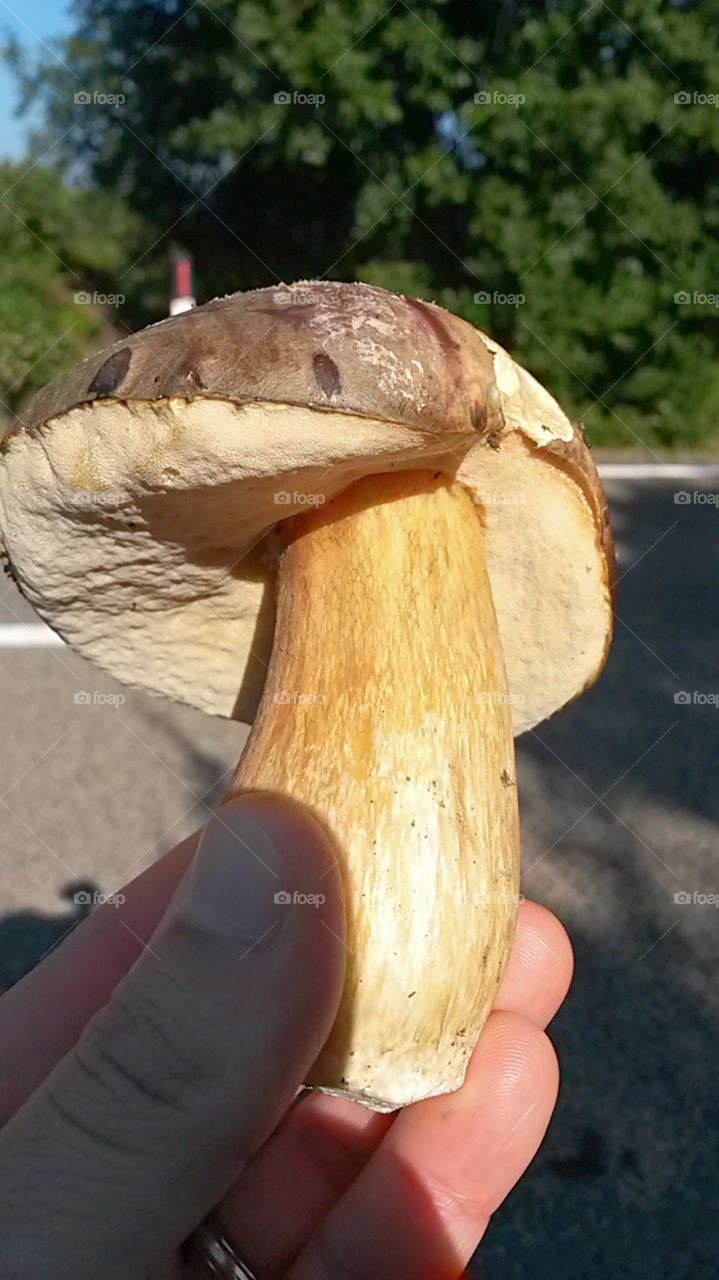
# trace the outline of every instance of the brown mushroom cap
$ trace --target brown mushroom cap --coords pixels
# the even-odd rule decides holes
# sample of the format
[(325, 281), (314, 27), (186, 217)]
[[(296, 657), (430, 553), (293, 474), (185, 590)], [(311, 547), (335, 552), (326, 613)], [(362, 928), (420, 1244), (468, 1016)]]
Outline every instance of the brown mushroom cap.
[(275, 565), (283, 520), (330, 498), (362, 476), (399, 469), (438, 469), (471, 490), (486, 528), (486, 555), (507, 670), (516, 733), (541, 721), (592, 683), (603, 666), (611, 635), (613, 552), (602, 486), (582, 437), (546, 390), (489, 337), (438, 307), (359, 283), (303, 282), (293, 285), (234, 294), (148, 328), (79, 364), (43, 390), (4, 442), (0, 479), (0, 519), (14, 578), (39, 612), (68, 642), (121, 680), (223, 715), (251, 721), (264, 683), (273, 634)]

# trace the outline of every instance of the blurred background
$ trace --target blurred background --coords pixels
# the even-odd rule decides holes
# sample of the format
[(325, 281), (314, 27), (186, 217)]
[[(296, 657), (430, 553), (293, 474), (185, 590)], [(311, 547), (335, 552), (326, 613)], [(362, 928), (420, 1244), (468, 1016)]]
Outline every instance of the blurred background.
[[(676, 0), (470, 3), (463, 0), (153, 0), (0, 0), (0, 432), (7, 429), (35, 390), (73, 361), (168, 313), (172, 298), (191, 293), (199, 303), (226, 292), (309, 277), (366, 281), (439, 302), (493, 335), (550, 388), (594, 445), (611, 506), (619, 554), (618, 633), (606, 673), (588, 697), (518, 743), (525, 891), (559, 913), (575, 943), (578, 975), (553, 1031), (564, 1073), (559, 1107), (542, 1152), (489, 1231), (472, 1272), (493, 1279), (717, 1280), (719, 1241), (714, 1212), (719, 1180), (717, 969), (719, 926), (717, 719), (719, 330), (719, 3)], [(241, 727), (123, 689), (53, 641), (8, 580), (0, 584), (0, 848), (3, 894), (0, 922), (0, 985), (14, 982), (81, 918), (94, 892), (110, 893), (206, 819), (245, 738)]]

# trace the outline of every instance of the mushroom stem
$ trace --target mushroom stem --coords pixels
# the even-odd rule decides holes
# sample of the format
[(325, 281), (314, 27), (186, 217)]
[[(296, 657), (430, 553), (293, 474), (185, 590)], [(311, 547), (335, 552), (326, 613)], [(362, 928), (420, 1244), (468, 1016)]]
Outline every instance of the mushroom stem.
[(464, 488), (430, 472), (403, 472), (364, 478), (331, 502), (293, 520), (279, 570), (277, 618), (271, 664), (258, 714), (228, 794), (260, 789), (286, 794), (308, 807), (331, 834), (341, 857), (347, 903), (347, 970), (339, 1015), (307, 1083), (386, 1111), (460, 1086), (472, 1050), (495, 997), (512, 942), (518, 894), (519, 840), (510, 698), (485, 558), (482, 513)]

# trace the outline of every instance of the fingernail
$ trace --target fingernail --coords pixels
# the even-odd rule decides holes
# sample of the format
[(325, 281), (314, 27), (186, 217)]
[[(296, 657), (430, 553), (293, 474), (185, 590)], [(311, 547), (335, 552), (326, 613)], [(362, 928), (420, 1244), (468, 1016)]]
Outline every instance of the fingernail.
[(267, 831), (243, 807), (230, 803), (219, 810), (202, 833), (194, 859), (176, 893), (173, 906), (176, 915), (247, 943), (273, 943), (278, 936), (286, 913), (288, 873), (286, 864)]

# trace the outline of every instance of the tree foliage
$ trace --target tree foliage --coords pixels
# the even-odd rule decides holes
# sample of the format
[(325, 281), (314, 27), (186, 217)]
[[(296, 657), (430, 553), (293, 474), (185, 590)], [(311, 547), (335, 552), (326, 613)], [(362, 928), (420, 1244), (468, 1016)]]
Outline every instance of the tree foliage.
[(511, 0), (483, 5), (453, 0), (217, 0), (76, 0), (76, 29), (61, 49), (62, 58), (25, 74), (26, 92), (47, 105), (47, 135), (67, 172), (128, 203), (141, 228), (125, 254), (131, 317), (136, 322), (163, 314), (166, 257), (173, 241), (193, 251), (201, 297), (303, 276), (362, 279), (437, 300), (493, 334), (541, 378), (599, 442), (663, 444), (700, 441), (715, 434), (719, 388), (714, 352), (718, 331), (719, 251), (717, 247), (719, 111), (715, 107), (717, 0), (628, 0), (619, 6), (576, 0), (563, 4)]
[(23, 398), (99, 343), (107, 324), (107, 307), (94, 300), (106, 296), (100, 286), (108, 290), (123, 257), (124, 234), (131, 224), (126, 212), (106, 196), (86, 193), (69, 188), (56, 173), (43, 166), (0, 164), (0, 172), (0, 358), (0, 420), (15, 413)]

